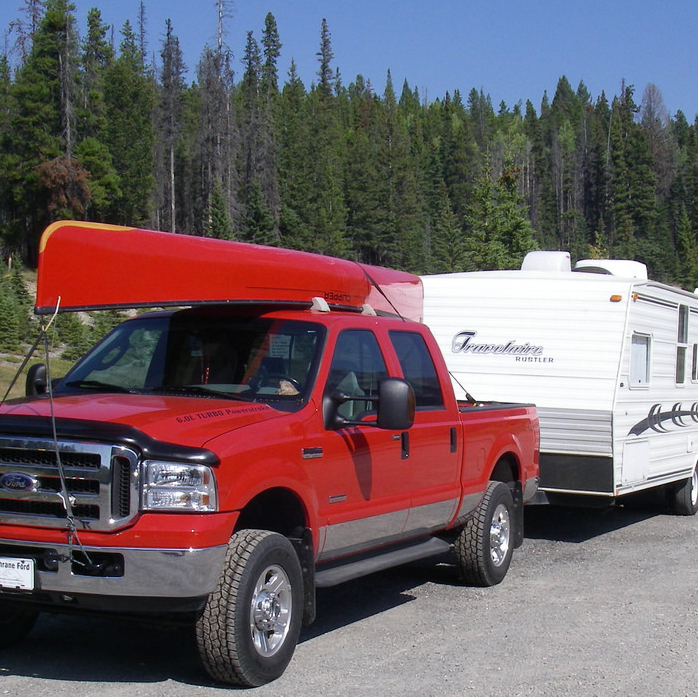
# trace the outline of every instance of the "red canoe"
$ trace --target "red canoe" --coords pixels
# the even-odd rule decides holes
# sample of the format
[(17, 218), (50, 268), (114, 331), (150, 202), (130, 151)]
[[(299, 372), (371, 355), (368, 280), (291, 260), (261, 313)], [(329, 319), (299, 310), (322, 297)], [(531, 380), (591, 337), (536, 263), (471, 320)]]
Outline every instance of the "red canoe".
[(367, 303), (375, 310), (419, 321), (422, 316), (422, 287), (420, 279), (412, 274), (304, 252), (200, 237), (94, 223), (63, 221), (50, 225), (42, 236), (39, 254), (36, 306), (36, 314), (53, 314), (56, 310), (67, 311), (119, 308), (182, 306), (206, 303), (254, 302), (310, 303), (314, 297), (323, 298), (330, 305), (359, 307)]

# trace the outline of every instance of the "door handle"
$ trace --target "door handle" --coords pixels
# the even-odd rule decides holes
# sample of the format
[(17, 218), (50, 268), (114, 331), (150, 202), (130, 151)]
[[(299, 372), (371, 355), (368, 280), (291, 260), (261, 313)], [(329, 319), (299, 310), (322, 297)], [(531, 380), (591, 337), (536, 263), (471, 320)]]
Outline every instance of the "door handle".
[(401, 459), (408, 459), (410, 454), (410, 445), (409, 432), (406, 431), (401, 433)]

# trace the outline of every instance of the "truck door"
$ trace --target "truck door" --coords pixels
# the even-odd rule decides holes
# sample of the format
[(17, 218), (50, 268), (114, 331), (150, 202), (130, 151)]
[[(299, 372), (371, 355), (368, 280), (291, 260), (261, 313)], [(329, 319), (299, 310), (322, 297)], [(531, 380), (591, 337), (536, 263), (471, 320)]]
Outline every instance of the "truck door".
[[(322, 556), (329, 557), (371, 546), (403, 534), (410, 501), (409, 462), (402, 457), (403, 439), (401, 435), (368, 425), (351, 425), (325, 432), (322, 459), (317, 461), (313, 476), (318, 497), (320, 517), (328, 522)], [(379, 380), (389, 374), (378, 341), (372, 330), (345, 329), (338, 335), (324, 390), (326, 395), (336, 390), (359, 398), (339, 406), (339, 414), (353, 421), (375, 418), (374, 404), (360, 399), (377, 395)]]
[(441, 526), (455, 514), (460, 496), (460, 467), (462, 456), (458, 413), (453, 399), (448, 407), (435, 365), (424, 337), (419, 332), (396, 330), (390, 330), (389, 335), (399, 361), (404, 377), (412, 386), (415, 393), (416, 407), (415, 421), (407, 436), (409, 440), (409, 455), (412, 504), (407, 526), (410, 531), (423, 530)]

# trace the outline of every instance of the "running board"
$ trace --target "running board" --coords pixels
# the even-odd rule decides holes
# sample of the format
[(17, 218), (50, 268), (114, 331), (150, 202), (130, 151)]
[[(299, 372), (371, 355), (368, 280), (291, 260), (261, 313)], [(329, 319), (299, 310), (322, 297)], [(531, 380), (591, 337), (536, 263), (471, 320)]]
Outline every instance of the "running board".
[(398, 548), (392, 547), (385, 551), (375, 553), (370, 556), (346, 563), (315, 571), (315, 581), (316, 587), (329, 587), (379, 571), (414, 561), (448, 552), (451, 548), (451, 544), (434, 536), (426, 540)]

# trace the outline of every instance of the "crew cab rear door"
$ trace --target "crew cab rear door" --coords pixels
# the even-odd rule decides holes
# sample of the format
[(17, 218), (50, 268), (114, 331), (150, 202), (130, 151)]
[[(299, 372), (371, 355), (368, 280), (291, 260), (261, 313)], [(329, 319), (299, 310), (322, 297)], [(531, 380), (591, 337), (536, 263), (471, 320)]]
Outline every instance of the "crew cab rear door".
[[(404, 377), (413, 387), (416, 403), (415, 423), (407, 434), (409, 472), (412, 494), (411, 509), (407, 525), (408, 530), (415, 532), (441, 527), (455, 515), (461, 494), (461, 472), (462, 450), (460, 423), (457, 407), (450, 383), (444, 384), (445, 368), (439, 374), (436, 363), (424, 335), (415, 329), (392, 329), (388, 332), (390, 342), (396, 353)], [(431, 341), (432, 350), (437, 350)]]

